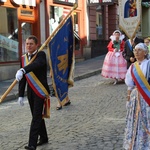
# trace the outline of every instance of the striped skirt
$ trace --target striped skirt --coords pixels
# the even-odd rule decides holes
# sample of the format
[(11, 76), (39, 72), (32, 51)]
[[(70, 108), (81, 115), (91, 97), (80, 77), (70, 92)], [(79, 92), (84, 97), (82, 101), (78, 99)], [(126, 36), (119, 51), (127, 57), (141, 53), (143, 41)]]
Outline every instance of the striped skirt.
[(127, 70), (127, 63), (125, 59), (123, 58), (122, 53), (123, 52), (108, 52), (105, 57), (102, 69), (102, 71), (101, 75), (106, 78), (121, 79), (125, 79), (125, 77)]

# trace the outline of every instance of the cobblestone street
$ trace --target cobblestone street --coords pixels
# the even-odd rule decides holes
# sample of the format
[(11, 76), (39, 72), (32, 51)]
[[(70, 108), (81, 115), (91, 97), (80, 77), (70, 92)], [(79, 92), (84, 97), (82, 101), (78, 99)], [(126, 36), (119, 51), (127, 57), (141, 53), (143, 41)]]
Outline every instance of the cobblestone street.
[[(126, 85), (123, 83), (118, 83), (117, 85), (113, 85), (113, 80), (103, 78), (99, 75), (77, 81), (76, 80), (74, 87), (69, 89), (69, 96), (71, 100), (71, 105), (63, 107), (63, 109), (58, 111), (56, 109), (57, 99), (53, 97), (51, 99), (51, 118), (46, 120), (46, 124), (48, 132), (49, 138), (49, 143), (45, 145), (37, 147), (37, 150), (122, 150), (123, 138), (125, 123), (126, 109), (125, 111), (126, 93)], [(25, 145), (27, 145), (30, 125), (31, 117), (29, 106), (27, 100), (25, 102), (25, 106), (22, 107), (17, 104), (16, 100), (0, 104), (0, 121), (1, 119), (0, 128), (0, 150), (23, 150)]]

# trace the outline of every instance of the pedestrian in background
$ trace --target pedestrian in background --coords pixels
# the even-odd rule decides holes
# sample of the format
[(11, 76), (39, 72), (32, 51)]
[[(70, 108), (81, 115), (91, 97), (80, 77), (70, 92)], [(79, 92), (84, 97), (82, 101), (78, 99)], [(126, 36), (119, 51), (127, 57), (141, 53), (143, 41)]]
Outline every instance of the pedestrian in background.
[(145, 38), (144, 41), (144, 42), (147, 46), (149, 51), (149, 57), (147, 58), (150, 58), (150, 39), (149, 38)]
[[(59, 99), (56, 100), (58, 100), (56, 108), (56, 110), (61, 110), (62, 108), (62, 105)], [(63, 106), (67, 106), (71, 104), (71, 102), (68, 95), (67, 94), (66, 101), (66, 102)], [(50, 68), (50, 76), (52, 79), (52, 70)], [(54, 89), (53, 85), (52, 86)]]
[(125, 36), (118, 30), (116, 30), (114, 31), (112, 36), (110, 36), (111, 41), (109, 43), (107, 47), (108, 48), (108, 52), (105, 57), (102, 69), (102, 71), (101, 75), (106, 78), (113, 78), (115, 80), (114, 83), (115, 84), (117, 83), (119, 79), (125, 79), (125, 75), (127, 70), (126, 61), (123, 57), (122, 54), (123, 49), (124, 51), (124, 42), (123, 40)]
[(130, 39), (126, 40), (123, 53), (123, 57), (126, 59), (127, 63), (127, 70), (129, 68), (131, 64), (135, 62), (136, 60), (134, 56), (133, 50), (136, 45), (141, 42), (144, 43), (144, 40), (137, 37), (133, 38), (135, 39)]
[(150, 148), (150, 87), (149, 89), (150, 83), (150, 62), (147, 58), (148, 50), (147, 46), (143, 43), (140, 43), (135, 46), (134, 52), (134, 55), (137, 61), (130, 66), (128, 70), (126, 75), (125, 82), (128, 87), (127, 102), (126, 106), (127, 110), (126, 123), (125, 134), (124, 143), (123, 147), (127, 150), (149, 150)]
[[(21, 66), (22, 68), (16, 72), (16, 80), (19, 81), (19, 97), (18, 102), (20, 105), (24, 105), (24, 95), (26, 83), (27, 81), (27, 96), (31, 111), (32, 117), (32, 119), (30, 129), (29, 139), (28, 144), (25, 148), (25, 149), (30, 150), (35, 150), (38, 145), (41, 145), (45, 143), (48, 143), (48, 137), (46, 129), (45, 122), (43, 118), (43, 110), (45, 103), (45, 101), (49, 99), (49, 89), (47, 81), (47, 67), (46, 54), (42, 51), (38, 52), (37, 47), (38, 49), (38, 41), (36, 37), (31, 35), (26, 40), (26, 44), (25, 42), (27, 52), (26, 54), (22, 56)], [(33, 56), (35, 58), (34, 59), (32, 63), (28, 64)], [(38, 140), (39, 137), (39, 142)]]

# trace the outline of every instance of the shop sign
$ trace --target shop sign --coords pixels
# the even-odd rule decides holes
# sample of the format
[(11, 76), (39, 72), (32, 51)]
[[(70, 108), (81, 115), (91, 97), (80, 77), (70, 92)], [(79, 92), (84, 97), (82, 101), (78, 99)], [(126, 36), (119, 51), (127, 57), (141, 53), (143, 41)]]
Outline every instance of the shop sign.
[(108, 5), (112, 5), (114, 2), (114, 0), (89, 0), (89, 5), (94, 4)]
[(18, 53), (18, 42), (8, 38), (4, 36), (0, 35), (0, 47), (4, 48), (11, 51)]
[(71, 3), (75, 3), (77, 1), (75, 0), (53, 0), (56, 2), (64, 2)]
[(77, 0), (53, 0), (53, 2), (61, 4), (66, 4), (67, 5), (77, 3)]
[(15, 4), (20, 5), (34, 6), (35, 8), (36, 4), (36, 0), (12, 0)]

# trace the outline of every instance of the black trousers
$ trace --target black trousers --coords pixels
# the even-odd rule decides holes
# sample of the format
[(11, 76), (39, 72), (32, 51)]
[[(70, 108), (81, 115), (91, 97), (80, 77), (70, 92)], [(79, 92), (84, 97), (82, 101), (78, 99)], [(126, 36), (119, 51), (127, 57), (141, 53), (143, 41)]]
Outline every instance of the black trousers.
[(37, 96), (34, 92), (30, 87), (28, 87), (27, 94), (28, 99), (32, 115), (31, 126), (30, 125), (29, 141), (28, 145), (30, 146), (34, 146), (36, 149), (38, 138), (39, 136), (40, 138), (41, 139), (48, 139), (45, 123), (44, 119), (42, 119), (42, 114), (44, 102), (44, 100)]

